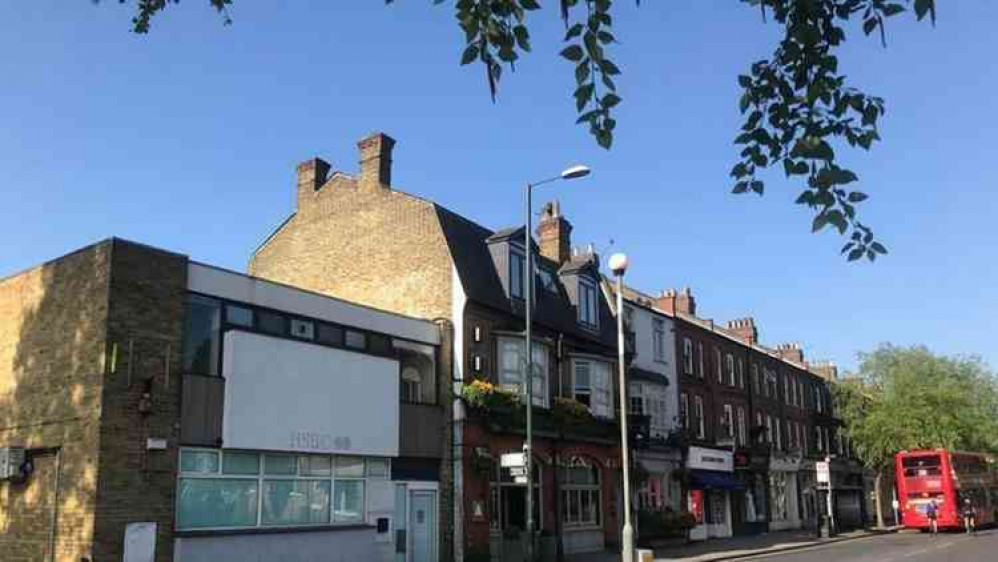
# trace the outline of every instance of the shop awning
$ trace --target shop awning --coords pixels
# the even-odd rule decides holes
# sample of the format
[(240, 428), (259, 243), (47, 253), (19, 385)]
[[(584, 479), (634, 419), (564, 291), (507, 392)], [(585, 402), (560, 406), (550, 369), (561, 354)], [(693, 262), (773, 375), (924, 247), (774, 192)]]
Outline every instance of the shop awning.
[(691, 488), (695, 489), (708, 490), (714, 489), (721, 490), (728, 490), (743, 489), (744, 485), (737, 480), (732, 473), (714, 471), (698, 470), (691, 470)]

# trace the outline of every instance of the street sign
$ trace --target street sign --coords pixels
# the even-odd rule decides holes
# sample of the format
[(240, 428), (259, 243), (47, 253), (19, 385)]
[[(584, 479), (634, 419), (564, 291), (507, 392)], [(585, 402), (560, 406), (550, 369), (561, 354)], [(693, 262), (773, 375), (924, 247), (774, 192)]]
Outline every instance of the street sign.
[(520, 452), (515, 453), (509, 453), (501, 455), (501, 467), (506, 468), (521, 467), (525, 467), (524, 457), (524, 453)]
[(820, 461), (815, 463), (817, 475), (817, 482), (826, 484), (830, 483), (830, 466), (828, 461)]

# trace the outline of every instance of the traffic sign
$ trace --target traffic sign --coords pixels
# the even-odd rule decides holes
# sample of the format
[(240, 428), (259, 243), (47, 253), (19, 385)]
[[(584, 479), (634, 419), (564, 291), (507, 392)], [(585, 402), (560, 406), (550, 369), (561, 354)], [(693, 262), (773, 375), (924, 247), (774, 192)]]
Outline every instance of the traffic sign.
[(515, 453), (509, 453), (501, 455), (501, 467), (505, 468), (520, 467), (526, 466), (524, 460), (525, 460), (524, 453), (520, 452)]
[(830, 466), (828, 461), (820, 461), (815, 463), (816, 467), (817, 477), (817, 482), (826, 484), (830, 483)]

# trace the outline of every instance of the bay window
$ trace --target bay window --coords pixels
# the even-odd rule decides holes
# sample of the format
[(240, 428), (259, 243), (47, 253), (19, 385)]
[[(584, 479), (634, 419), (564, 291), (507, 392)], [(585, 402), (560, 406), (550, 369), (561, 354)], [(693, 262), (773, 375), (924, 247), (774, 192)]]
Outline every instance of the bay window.
[(563, 475), (561, 488), (562, 512), (563, 521), (566, 527), (591, 527), (600, 526), (602, 519), (602, 508), (600, 482), (600, 471), (598, 465), (581, 459), (573, 459), (567, 466), (563, 467)]
[(370, 479), (388, 478), (388, 460), (346, 456), (281, 454), (184, 448), (180, 452), (180, 470), (178, 480), (176, 517), (178, 530), (226, 528), (281, 527), (340, 524), (363, 522), (366, 516), (365, 503), (366, 482)]
[[(499, 384), (505, 389), (517, 392), (524, 396), (526, 395), (526, 388), (524, 384), (524, 372), (526, 368), (524, 339), (519, 337), (498, 337), (499, 371)], [(549, 356), (547, 346), (538, 342), (532, 342), (533, 367), (532, 388), (534, 405), (548, 407), (548, 386)]]
[(610, 363), (596, 360), (572, 358), (574, 396), (576, 400), (586, 405), (594, 416), (606, 418), (613, 418), (612, 384)]

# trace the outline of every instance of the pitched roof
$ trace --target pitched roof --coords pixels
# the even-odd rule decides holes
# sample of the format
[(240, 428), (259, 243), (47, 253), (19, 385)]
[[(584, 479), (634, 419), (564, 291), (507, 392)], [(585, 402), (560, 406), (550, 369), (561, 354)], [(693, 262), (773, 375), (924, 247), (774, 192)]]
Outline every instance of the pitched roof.
[[(465, 294), (469, 300), (517, 317), (523, 317), (522, 305), (508, 298), (489, 249), (489, 244), (509, 238), (518, 233), (522, 235), (524, 226), (507, 228), (494, 232), (462, 216), (439, 205), (435, 205), (440, 223)], [(604, 299), (600, 299), (600, 331), (595, 333), (580, 327), (577, 322), (577, 312), (559, 275), (560, 271), (556, 263), (542, 256), (535, 254), (538, 267), (551, 271), (554, 279), (554, 292), (543, 289), (539, 279), (535, 281), (536, 293), (536, 304), (533, 309), (534, 321), (540, 325), (559, 332), (567, 333), (603, 346), (615, 347), (614, 319)]]

